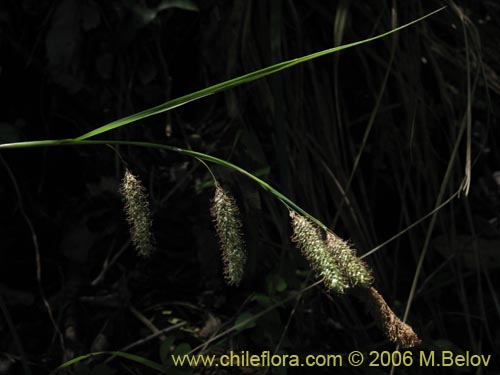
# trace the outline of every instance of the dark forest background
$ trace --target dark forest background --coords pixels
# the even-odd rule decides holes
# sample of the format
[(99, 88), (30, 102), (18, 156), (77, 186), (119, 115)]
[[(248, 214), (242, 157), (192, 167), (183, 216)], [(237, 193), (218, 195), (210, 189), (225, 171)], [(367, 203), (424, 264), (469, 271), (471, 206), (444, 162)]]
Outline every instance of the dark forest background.
[[(419, 261), (422, 265), (407, 321), (424, 341), (417, 350), (450, 350), (456, 353), (493, 354), (493, 363), (500, 357), (500, 159), (498, 126), (500, 83), (500, 5), (495, 1), (436, 1), (206, 0), (202, 1), (118, 0), (1, 0), (0, 11), (0, 143), (76, 137), (103, 124), (225, 80), (286, 60), (379, 34), (447, 4), (445, 10), (409, 28), (381, 40), (308, 62), (277, 74), (107, 133), (102, 139), (140, 140), (177, 146), (222, 157), (264, 179), (353, 244), (361, 255), (378, 248), (364, 259), (374, 269), (375, 285), (399, 317), (403, 317)], [(348, 295), (331, 295), (320, 285), (303, 291), (316, 280), (304, 258), (290, 240), (289, 212), (270, 194), (232, 170), (212, 167), (220, 182), (235, 195), (242, 215), (249, 260), (240, 287), (225, 286), (219, 247), (209, 210), (214, 188), (208, 170), (196, 160), (167, 151), (120, 146), (119, 155), (105, 145), (8, 150), (0, 151), (0, 374), (47, 373), (66, 360), (92, 351), (123, 350), (161, 363), (172, 352), (183, 353), (200, 346), (211, 354), (242, 350), (300, 354), (395, 350), (357, 300)], [(144, 183), (149, 193), (156, 247), (155, 255), (146, 259), (135, 256), (118, 189), (126, 164)], [(75, 374), (148, 374), (153, 370), (127, 360), (101, 356), (72, 367)], [(398, 368), (396, 374), (493, 373), (499, 362), (482, 369)], [(194, 373), (296, 373), (291, 369), (232, 368), (196, 369)], [(251, 324), (211, 340), (243, 318), (265, 312)], [(390, 368), (334, 369), (340, 373), (387, 374)], [(143, 338), (177, 324), (176, 328), (140, 343)], [(333, 369), (313, 368), (309, 373), (332, 373)], [(403, 233), (439, 206), (438, 211)], [(472, 168), (466, 169), (469, 148)]]

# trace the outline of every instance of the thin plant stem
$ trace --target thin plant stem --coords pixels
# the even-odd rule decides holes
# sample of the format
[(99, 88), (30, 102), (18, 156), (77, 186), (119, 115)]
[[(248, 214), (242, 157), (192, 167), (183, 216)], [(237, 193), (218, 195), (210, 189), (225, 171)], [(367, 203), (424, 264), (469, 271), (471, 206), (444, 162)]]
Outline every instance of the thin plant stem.
[(329, 231), (328, 227), (303, 209), (283, 194), (274, 188), (269, 184), (246, 170), (234, 164), (222, 159), (210, 155), (195, 151), (167, 145), (147, 142), (135, 141), (105, 140), (87, 140), (65, 139), (55, 140), (32, 141), (4, 144), (0, 145), (0, 150), (5, 149), (15, 149), (40, 147), (63, 146), (103, 145), (123, 145), (161, 149), (193, 157), (208, 162), (220, 165), (234, 170), (246, 176), (258, 184), (264, 189), (271, 193), (289, 209), (307, 217), (323, 229)]
[(40, 251), (37, 234), (31, 220), (25, 211), (21, 193), (15, 177), (9, 166), (2, 156), (0, 154), (0, 160), (4, 166), (11, 180), (17, 198), (19, 210), (26, 223), (31, 234), (31, 237), (35, 254), (36, 276), (38, 289), (44, 305), (47, 311), (50, 320), (60, 341), (61, 347), (64, 351), (65, 347), (63, 335), (58, 326), (55, 319), (50, 305), (44, 291), (42, 284), (42, 272)]
[(21, 358), (21, 362), (25, 375), (31, 375), (31, 370), (29, 366), (28, 359), (20, 338), (15, 327), (3, 298), (1, 291), (0, 294), (0, 310), (4, 317), (6, 323), (11, 333), (12, 338)]

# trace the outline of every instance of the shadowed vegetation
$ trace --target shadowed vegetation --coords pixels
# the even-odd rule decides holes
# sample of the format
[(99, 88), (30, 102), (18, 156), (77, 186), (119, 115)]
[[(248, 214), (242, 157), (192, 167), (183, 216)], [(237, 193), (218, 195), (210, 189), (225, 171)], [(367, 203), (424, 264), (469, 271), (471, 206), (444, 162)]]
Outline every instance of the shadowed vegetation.
[[(447, 9), (388, 37), (314, 60), (107, 133), (97, 139), (153, 142), (187, 150), (187, 154), (129, 144), (1, 150), (2, 248), (0, 259), (0, 373), (46, 373), (65, 361), (90, 352), (119, 350), (171, 366), (170, 353), (204, 352), (222, 354), (230, 350), (298, 354), (394, 351), (393, 337), (412, 328), (422, 341), (417, 350), (446, 350), (500, 355), (500, 304), (498, 295), (500, 259), (500, 160), (497, 104), (500, 92), (498, 56), (500, 6), (494, 1), (471, 2), (435, 1), (422, 2), (288, 1), (91, 1), (67, 0), (63, 1), (7, 1), (0, 7), (2, 111), (0, 121), (0, 143), (79, 137), (104, 124), (232, 78), (294, 58), (379, 35), (447, 5)], [(227, 160), (267, 182), (348, 242), (370, 269), (374, 288), (360, 293), (340, 295), (327, 291), (293, 241), (288, 209), (273, 194), (224, 165), (210, 165), (211, 171), (188, 154), (192, 150)], [(215, 187), (211, 172), (238, 204), (246, 252), (243, 276), (225, 265), (210, 210)], [(119, 190), (125, 168), (129, 168), (148, 191), (155, 250), (148, 258), (136, 257)], [(108, 356), (93, 356), (70, 368), (76, 374), (148, 373), (143, 364)], [(388, 309), (383, 317), (372, 317), (374, 304), (392, 308), (401, 321), (392, 330), (385, 322), (395, 319)], [(266, 368), (226, 368), (227, 373), (266, 373)], [(441, 373), (439, 368), (410, 367), (405, 374)], [(348, 373), (378, 373), (363, 366)], [(330, 368), (313, 368), (310, 373), (332, 373)], [(224, 275), (235, 283), (238, 287), (224, 285)], [(292, 368), (273, 371), (297, 373)], [(499, 367), (495, 362), (485, 372)]]

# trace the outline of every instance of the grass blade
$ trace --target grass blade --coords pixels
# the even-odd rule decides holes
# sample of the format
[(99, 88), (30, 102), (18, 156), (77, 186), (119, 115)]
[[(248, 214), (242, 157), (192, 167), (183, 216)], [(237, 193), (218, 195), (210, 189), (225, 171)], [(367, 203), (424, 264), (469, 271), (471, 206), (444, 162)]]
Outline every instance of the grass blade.
[(150, 360), (137, 355), (123, 352), (115, 351), (108, 352), (95, 352), (86, 354), (72, 359), (64, 363), (54, 370), (50, 375), (54, 375), (61, 370), (73, 365), (86, 359), (94, 356), (106, 354), (116, 356), (130, 360), (141, 364), (162, 373), (166, 373), (164, 367), (160, 364)]
[(211, 86), (166, 102), (159, 105), (117, 120), (86, 133), (74, 139), (78, 141), (84, 140), (134, 122), (138, 121), (151, 116), (165, 112), (188, 103), (213, 94), (224, 91), (243, 84), (251, 82), (264, 77), (292, 67), (307, 61), (311, 60), (349, 48), (368, 43), (385, 37), (421, 21), (431, 16), (444, 9), (446, 7), (442, 7), (422, 17), (389, 31), (367, 39), (324, 50), (298, 58), (282, 62)]

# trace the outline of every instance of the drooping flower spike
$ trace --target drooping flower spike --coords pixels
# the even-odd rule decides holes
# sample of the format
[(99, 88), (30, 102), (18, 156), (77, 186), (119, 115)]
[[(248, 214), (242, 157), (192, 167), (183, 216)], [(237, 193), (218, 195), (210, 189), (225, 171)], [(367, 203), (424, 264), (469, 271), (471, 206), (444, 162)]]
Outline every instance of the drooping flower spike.
[(146, 257), (150, 256), (154, 249), (153, 245), (154, 241), (152, 233), (152, 222), (146, 190), (141, 181), (131, 173), (129, 169), (126, 169), (125, 174), (122, 180), (120, 188), (120, 192), (125, 203), (125, 209), (127, 220), (130, 226), (131, 238), (138, 255)]
[(393, 342), (404, 348), (411, 348), (421, 343), (421, 341), (417, 335), (413, 330), (411, 326), (400, 320), (388, 305), (384, 299), (376, 289), (372, 287), (367, 288), (357, 288), (355, 293), (360, 300), (366, 305), (370, 313), (379, 327), (383, 330), (386, 336)]
[(368, 267), (361, 259), (357, 257), (356, 250), (349, 246), (347, 242), (334, 234), (330, 232), (327, 232), (325, 241), (329, 254), (335, 259), (344, 275), (347, 279), (350, 287), (362, 286), (363, 287), (369, 287), (373, 281), (372, 275)]
[(302, 253), (308, 260), (319, 277), (323, 278), (325, 286), (329, 289), (337, 293), (343, 293), (348, 286), (348, 282), (334, 258), (328, 251), (326, 244), (321, 235), (321, 231), (315, 224), (305, 217), (294, 212), (290, 211), (290, 215), (292, 219), (292, 224), (293, 234), (292, 241), (296, 242)]
[(243, 276), (246, 259), (246, 254), (245, 245), (241, 231), (241, 221), (238, 207), (233, 197), (218, 184), (216, 184), (214, 197), (212, 203), (211, 214), (214, 219), (216, 230), (220, 241), (224, 266), (224, 272), (226, 280), (228, 284), (237, 286), (241, 281)]

